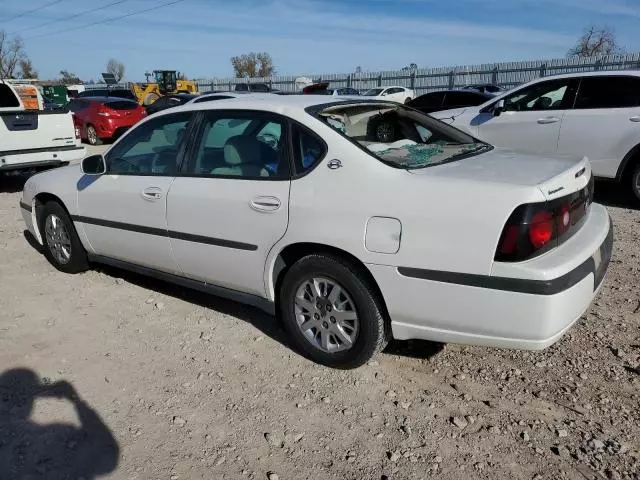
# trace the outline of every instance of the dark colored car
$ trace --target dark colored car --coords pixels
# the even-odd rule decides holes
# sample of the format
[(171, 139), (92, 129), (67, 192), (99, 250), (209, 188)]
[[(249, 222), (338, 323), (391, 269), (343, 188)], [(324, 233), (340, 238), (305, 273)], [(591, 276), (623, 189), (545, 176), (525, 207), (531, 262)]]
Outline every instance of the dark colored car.
[(135, 101), (114, 97), (89, 97), (85, 98), (76, 98), (69, 102), (68, 108), (72, 113), (77, 136), (87, 140), (90, 145), (97, 145), (106, 140), (116, 139), (128, 129), (147, 115), (145, 109)]
[(460, 88), (466, 90), (474, 90), (483, 93), (497, 94), (501, 93), (505, 90), (499, 86), (494, 84), (477, 84), (473, 85), (469, 85)]
[(263, 83), (240, 83), (235, 85), (235, 92), (259, 92), (264, 93), (275, 92), (276, 90)]
[(100, 88), (96, 89), (88, 89), (84, 91), (77, 94), (75, 98), (100, 97), (114, 97), (127, 99), (132, 100), (137, 102), (137, 98), (133, 92), (127, 89), (119, 89)]
[(150, 115), (159, 111), (185, 104), (185, 103), (198, 96), (193, 94), (180, 93), (178, 94), (172, 94), (161, 97), (154, 102), (150, 105), (146, 107), (146, 111), (148, 115)]
[(495, 97), (494, 95), (471, 90), (447, 90), (441, 91), (431, 92), (417, 97), (408, 103), (409, 106), (425, 113), (430, 113), (445, 110), (480, 105)]

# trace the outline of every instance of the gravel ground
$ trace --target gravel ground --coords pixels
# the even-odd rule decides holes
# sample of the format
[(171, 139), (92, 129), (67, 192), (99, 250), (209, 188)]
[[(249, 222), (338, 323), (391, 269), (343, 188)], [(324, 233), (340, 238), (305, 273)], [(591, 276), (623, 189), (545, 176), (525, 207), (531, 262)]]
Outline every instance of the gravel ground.
[(559, 343), (542, 352), (523, 352), (417, 342), (396, 342), (370, 364), (353, 371), (335, 371), (312, 364), (291, 350), (275, 320), (254, 309), (109, 268), (74, 276), (56, 272), (25, 238), (18, 204), (21, 181), (0, 177), (0, 279), (0, 479), (13, 479), (21, 468), (32, 467), (45, 478), (91, 479), (100, 474), (116, 479), (413, 479), (428, 478), (599, 479), (640, 478), (640, 302), (638, 293), (640, 212), (616, 201), (614, 187), (597, 185), (600, 200), (608, 204), (615, 226), (615, 252), (602, 292), (586, 315)]

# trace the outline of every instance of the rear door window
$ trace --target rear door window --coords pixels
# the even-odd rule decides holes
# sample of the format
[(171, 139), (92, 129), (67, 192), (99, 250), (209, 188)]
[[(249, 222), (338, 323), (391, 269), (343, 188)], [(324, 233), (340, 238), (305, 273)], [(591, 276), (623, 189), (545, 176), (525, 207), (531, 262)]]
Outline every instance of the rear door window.
[(633, 77), (603, 76), (601, 77), (585, 77), (581, 80), (574, 108), (579, 109), (627, 108), (640, 106), (640, 78)]
[(270, 113), (249, 111), (238, 111), (228, 112), (220, 110), (206, 111), (202, 138), (198, 150), (188, 162), (185, 173), (199, 176), (204, 175), (209, 176), (260, 179), (289, 178), (290, 169), (283, 126), (287, 125), (283, 118)]
[(296, 175), (302, 175), (309, 171), (325, 156), (327, 149), (325, 144), (320, 138), (310, 131), (298, 125), (294, 125), (292, 129), (292, 141), (294, 157), (294, 166)]

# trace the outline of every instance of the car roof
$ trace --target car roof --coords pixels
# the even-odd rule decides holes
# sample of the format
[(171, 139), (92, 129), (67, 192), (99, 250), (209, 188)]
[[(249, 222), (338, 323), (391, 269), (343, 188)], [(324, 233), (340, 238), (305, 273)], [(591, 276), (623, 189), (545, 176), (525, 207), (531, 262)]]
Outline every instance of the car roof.
[(627, 76), (633, 76), (640, 77), (640, 70), (605, 70), (607, 71), (583, 72), (579, 72), (563, 74), (553, 75), (542, 77), (532, 80), (530, 83), (552, 79), (576, 78), (579, 77), (593, 77), (614, 76), (618, 76), (622, 75)]
[(326, 95), (315, 95), (311, 94), (305, 95), (256, 95), (247, 96), (240, 96), (233, 98), (220, 100), (215, 102), (190, 103), (172, 108), (171, 111), (175, 112), (179, 110), (185, 111), (200, 110), (212, 110), (233, 108), (250, 110), (255, 108), (261, 110), (280, 112), (288, 110), (303, 110), (309, 107), (320, 106), (327, 106), (344, 104), (367, 103), (374, 103), (378, 104), (383, 103), (396, 106), (399, 105), (394, 102), (379, 100), (370, 100), (359, 98), (350, 99), (343, 97), (334, 97)]
[(104, 103), (104, 102), (119, 101), (124, 101), (134, 103), (138, 103), (132, 99), (116, 96), (86, 96), (84, 97), (80, 97), (79, 100), (92, 101)]

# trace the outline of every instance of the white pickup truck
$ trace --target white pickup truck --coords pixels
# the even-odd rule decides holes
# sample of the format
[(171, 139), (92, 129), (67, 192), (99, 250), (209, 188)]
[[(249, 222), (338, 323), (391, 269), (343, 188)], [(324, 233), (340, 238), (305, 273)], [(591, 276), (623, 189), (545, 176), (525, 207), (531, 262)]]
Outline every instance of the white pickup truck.
[(26, 110), (23, 101), (10, 83), (0, 80), (0, 173), (39, 169), (64, 165), (70, 162), (83, 159), (85, 155), (85, 148), (76, 134), (71, 113), (65, 109), (57, 110)]

